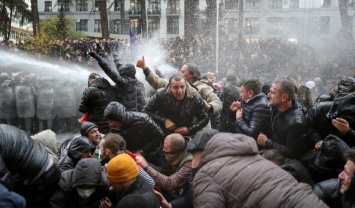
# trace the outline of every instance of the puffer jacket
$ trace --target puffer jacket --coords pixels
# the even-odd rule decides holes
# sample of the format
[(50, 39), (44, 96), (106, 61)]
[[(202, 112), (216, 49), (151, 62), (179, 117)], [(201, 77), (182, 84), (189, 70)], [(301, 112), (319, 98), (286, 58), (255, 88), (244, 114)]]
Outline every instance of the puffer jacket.
[(240, 97), (240, 89), (237, 83), (232, 81), (231, 82), (227, 82), (225, 86), (222, 91), (221, 98), (223, 105), (220, 118), (221, 120), (221, 126), (220, 131), (223, 132), (227, 132), (236, 133), (235, 123), (235, 119), (230, 119), (229, 112), (230, 114), (230, 107), (233, 102), (238, 101), (239, 101)]
[[(187, 127), (191, 136), (206, 126), (209, 121), (208, 116), (206, 112), (203, 108), (203, 99), (196, 90), (187, 85), (186, 94), (184, 99), (180, 101), (176, 100), (167, 87), (165, 88), (159, 89), (155, 95), (151, 97), (151, 98), (147, 105), (143, 108), (143, 112), (144, 112), (151, 116), (164, 130), (166, 129), (164, 123), (167, 118), (176, 124), (176, 128), (183, 127)], [(169, 133), (174, 133), (172, 132), (166, 132)]]
[(322, 200), (330, 207), (335, 208), (354, 208), (355, 206), (355, 200), (354, 196), (355, 192), (355, 181), (353, 182), (355, 178), (353, 175), (352, 180), (350, 187), (345, 193), (346, 194), (340, 194), (341, 183), (343, 183), (337, 178), (335, 178), (323, 181), (315, 185), (313, 192), (315, 194)]
[(137, 111), (140, 112), (142, 111), (144, 106), (146, 105), (145, 94), (145, 88), (143, 83), (138, 80), (137, 81), (136, 85), (137, 89)]
[(108, 121), (104, 118), (103, 114), (104, 110), (108, 103), (113, 101), (117, 101), (117, 89), (110, 84), (105, 78), (97, 78), (91, 85), (84, 90), (79, 107), (79, 111), (83, 113), (89, 113), (89, 121), (93, 122), (99, 126), (108, 127)]
[(44, 146), (39, 143), (34, 141), (28, 134), (21, 130), (13, 126), (4, 124), (0, 124), (0, 154), (8, 170), (12, 175), (16, 174), (30, 181), (34, 179), (38, 174), (44, 172), (46, 168), (49, 163), (50, 158)]
[[(58, 184), (55, 193), (51, 196), (50, 202), (53, 208), (59, 208), (66, 207), (70, 208), (91, 207), (89, 208), (99, 207), (101, 199), (108, 195), (110, 185), (107, 179), (105, 172), (102, 171), (100, 163), (97, 159), (91, 158), (87, 158), (81, 160), (74, 169), (66, 171), (62, 173), (61, 178)], [(95, 192), (87, 199), (81, 199), (76, 190), (76, 187), (81, 185), (88, 185), (96, 187)]]
[(213, 107), (213, 114), (220, 112), (222, 109), (222, 103), (218, 96), (214, 93), (214, 91), (212, 87), (207, 85), (208, 81), (206, 80), (198, 80), (193, 83), (193, 84), (196, 88), (197, 86), (198, 91), (203, 99), (209, 104)]
[(324, 102), (319, 102), (314, 104), (309, 110), (307, 116), (307, 120), (309, 124), (310, 128), (309, 133), (309, 138), (315, 143), (319, 141), (320, 140), (324, 140), (326, 136), (330, 133), (334, 134), (336, 131), (335, 127), (331, 124), (331, 120), (326, 117), (327, 113), (328, 113), (333, 101), (322, 101)]
[(320, 199), (313, 194), (310, 186), (302, 183), (299, 183), (289, 174), (276, 165), (257, 154), (258, 150), (257, 145), (254, 139), (245, 135), (241, 134), (219, 133), (210, 140), (203, 151), (200, 161), (200, 167), (195, 176), (193, 182), (193, 187), (194, 205), (196, 208), (203, 207), (226, 207), (230, 208), (247, 207), (291, 207), (295, 208), (302, 207), (327, 207)]
[(76, 164), (78, 163), (81, 158), (80, 157), (85, 153), (89, 151), (93, 154), (94, 153), (96, 148), (93, 145), (86, 137), (82, 136), (78, 136), (73, 139), (70, 144), (68, 148), (67, 155), (66, 155), (60, 159), (58, 166), (61, 172), (75, 168)]
[(107, 119), (113, 120), (117, 120), (123, 123), (122, 130), (119, 134), (125, 139), (126, 143), (126, 148), (131, 151), (134, 152), (138, 150), (143, 150), (144, 154), (148, 154), (148, 155), (158, 148), (162, 145), (165, 137), (165, 133), (161, 128), (150, 116), (145, 113), (136, 112), (132, 112), (126, 111), (124, 106), (117, 102), (111, 102), (106, 108), (104, 114)]
[(282, 154), (286, 157), (291, 158), (298, 158), (302, 157), (305, 153), (314, 148), (313, 143), (308, 137), (308, 124), (304, 115), (297, 105), (293, 99), (292, 103), (292, 107), (283, 112), (278, 114), (278, 110), (274, 107), (272, 110), (272, 123), (273, 137), (268, 139), (265, 146), (269, 149), (276, 149)]
[[(320, 141), (318, 140), (323, 140), (330, 134), (336, 135), (347, 143), (351, 147), (355, 146), (355, 142), (353, 138), (354, 138), (355, 134), (354, 127), (355, 129), (355, 123), (353, 117), (355, 110), (352, 104), (348, 103), (347, 104), (343, 103), (341, 105), (337, 106), (333, 103), (337, 101), (323, 101), (315, 104), (309, 111), (307, 115), (307, 119), (310, 125), (310, 138), (315, 142)], [(330, 117), (342, 117), (349, 122), (350, 130), (345, 134), (341, 134), (338, 129), (333, 126)], [(345, 113), (337, 116), (328, 116), (334, 112), (334, 111), (344, 112)], [(343, 95), (342, 93), (338, 95)]]
[(124, 105), (129, 111), (137, 111), (137, 89), (136, 84), (137, 80), (135, 76), (136, 72), (134, 65), (130, 64), (126, 64), (124, 65), (120, 63), (120, 62), (116, 60), (115, 62), (117, 70), (112, 69), (112, 68), (103, 58), (99, 58), (98, 62), (100, 66), (104, 71), (116, 85), (119, 95), (118, 101)]
[[(236, 127), (238, 133), (241, 133), (257, 139), (260, 132), (264, 134), (269, 138), (272, 136), (271, 119), (271, 110), (268, 104), (266, 95), (264, 93), (260, 93), (246, 101), (242, 101), (243, 117), (235, 119)], [(232, 111), (231, 116), (235, 117), (236, 114)]]
[(48, 153), (51, 157), (52, 158), (55, 165), (58, 165), (58, 157), (56, 153), (56, 147), (57, 143), (56, 138), (57, 140), (56, 135), (52, 130), (48, 129), (47, 130), (40, 132), (32, 136), (31, 136), (33, 140), (42, 144), (46, 149)]

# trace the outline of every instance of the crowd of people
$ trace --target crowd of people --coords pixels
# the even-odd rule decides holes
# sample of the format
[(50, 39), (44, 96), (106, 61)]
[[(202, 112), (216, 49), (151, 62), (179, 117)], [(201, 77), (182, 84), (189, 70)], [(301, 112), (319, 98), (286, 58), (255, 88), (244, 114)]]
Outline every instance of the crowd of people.
[[(334, 63), (329, 69), (321, 67), (314, 52), (310, 47), (288, 44), (273, 40), (248, 43), (221, 41), (219, 73), (214, 73), (211, 40), (200, 37), (188, 44), (179, 38), (160, 43), (168, 50), (167, 62), (179, 69), (167, 77), (162, 76), (160, 66), (149, 67), (144, 56), (136, 60), (126, 57), (132, 51), (124, 41), (99, 40), (66, 42), (67, 53), (58, 48), (57, 52), (62, 61), (69, 61), (81, 56), (102, 70), (96, 70), (88, 76), (86, 84), (75, 83), (78, 89), (67, 87), (67, 83), (53, 83), (52, 78), (23, 73), (15, 75), (5, 71), (0, 75), (1, 83), (0, 130), (1, 139), (0, 152), (0, 182), (4, 191), (0, 194), (0, 206), (15, 207), (159, 207), (167, 208), (214, 207), (333, 207), (351, 208), (355, 206), (355, 72), (343, 70)], [(68, 125), (69, 120), (71, 130), (78, 133), (69, 137), (57, 149), (55, 134), (63, 125)], [(142, 70), (146, 80), (137, 80), (136, 70)], [(150, 93), (146, 93), (144, 84), (149, 84), (152, 89)], [(337, 66), (342, 76), (335, 76)], [(129, 51), (120, 56), (117, 50)], [(300, 58), (303, 64), (297, 63)]]

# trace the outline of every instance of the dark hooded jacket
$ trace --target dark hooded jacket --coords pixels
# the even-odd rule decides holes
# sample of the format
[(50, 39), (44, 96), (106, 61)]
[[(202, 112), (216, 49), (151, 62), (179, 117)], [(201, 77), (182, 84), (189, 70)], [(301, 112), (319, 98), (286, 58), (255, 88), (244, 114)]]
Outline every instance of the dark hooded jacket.
[[(55, 192), (51, 198), (50, 202), (53, 208), (61, 208), (65, 207), (72, 208), (80, 208), (84, 207), (93, 208), (99, 207), (100, 200), (107, 196), (109, 189), (110, 185), (107, 179), (106, 174), (102, 171), (100, 163), (97, 159), (91, 158), (87, 158), (79, 161), (75, 169), (70, 170), (62, 172), (60, 180), (58, 184)], [(85, 199), (81, 198), (76, 191), (76, 187), (81, 185), (95, 186), (96, 188), (95, 192), (91, 194), (89, 198)]]
[(309, 140), (308, 135), (308, 124), (304, 115), (297, 105), (293, 99), (292, 103), (292, 107), (283, 112), (279, 113), (276, 107), (272, 109), (272, 123), (273, 137), (268, 139), (265, 146), (269, 149), (277, 149), (280, 153), (286, 157), (291, 158), (299, 158), (305, 154), (309, 150), (313, 149), (313, 143)]
[(58, 166), (61, 172), (75, 168), (76, 164), (79, 162), (80, 158), (84, 153), (89, 151), (93, 154), (96, 148), (93, 145), (89, 140), (89, 139), (83, 136), (79, 136), (74, 138), (69, 145), (68, 150), (66, 155), (60, 159)]
[(230, 111), (230, 107), (232, 103), (239, 100), (240, 98), (240, 89), (236, 81), (230, 81), (229, 83), (228, 81), (222, 91), (221, 98), (223, 105), (220, 118), (221, 120), (221, 124), (220, 131), (223, 132), (229, 132), (236, 133), (235, 122), (235, 120), (230, 118), (229, 115)]
[(121, 64), (116, 58), (115, 61), (116, 66), (117, 70), (114, 69), (101, 58), (99, 58), (98, 62), (100, 66), (116, 85), (119, 95), (118, 101), (122, 103), (127, 109), (129, 111), (137, 111), (137, 89), (136, 84), (137, 80), (135, 76), (136, 72), (135, 66), (131, 64)]
[[(45, 148), (40, 143), (36, 142), (27, 134), (23, 131), (15, 127), (10, 125), (0, 124), (0, 155), (5, 163), (1, 167), (8, 169), (6, 170), (0, 170), (1, 174), (8, 173), (15, 174), (20, 176), (31, 181), (39, 174), (44, 172), (46, 167), (49, 163), (50, 158)], [(4, 177), (2, 174), (0, 177)]]
[(117, 102), (111, 102), (106, 108), (104, 113), (105, 117), (109, 120), (115, 120), (123, 123), (123, 127), (119, 133), (125, 140), (127, 149), (133, 152), (139, 150), (143, 150), (144, 155), (148, 155), (161, 146), (163, 143), (165, 136), (164, 132), (158, 124), (148, 115), (144, 113), (126, 111), (126, 108), (121, 104)]
[(108, 121), (104, 118), (103, 114), (104, 110), (108, 103), (112, 102), (117, 100), (117, 89), (110, 84), (105, 78), (96, 78), (91, 85), (84, 90), (79, 107), (79, 111), (83, 113), (89, 113), (89, 121), (90, 121), (98, 125), (98, 126), (108, 128)]
[[(195, 89), (190, 89), (191, 87), (187, 85), (185, 97), (183, 100), (176, 100), (169, 90), (169, 86), (164, 88), (158, 89), (157, 93), (153, 96), (151, 98), (147, 105), (144, 107), (143, 111), (149, 115), (165, 130), (165, 125), (164, 123), (167, 118), (176, 124), (176, 128), (183, 127), (187, 127), (191, 136), (207, 125), (209, 121), (208, 115), (203, 108), (203, 99)], [(194, 118), (196, 121), (195, 123)]]
[(353, 175), (352, 180), (350, 187), (345, 193), (346, 194), (340, 194), (341, 182), (338, 178), (335, 178), (323, 181), (319, 183), (314, 186), (313, 193), (319, 197), (322, 200), (330, 207), (335, 208), (354, 208), (355, 206), (355, 175), (354, 177)]
[(313, 194), (310, 186), (303, 183), (298, 183), (293, 177), (278, 166), (259, 155), (257, 145), (254, 139), (242, 134), (220, 133), (212, 137), (208, 142), (202, 153), (198, 170), (193, 181), (193, 189), (194, 203), (195, 207), (227, 207), (231, 208), (244, 207), (291, 207), (295, 208), (302, 207), (328, 207), (319, 199)]
[(137, 111), (140, 112), (142, 111), (144, 106), (146, 105), (145, 94), (145, 88), (143, 83), (138, 80), (137, 81), (136, 85), (137, 89)]
[(153, 191), (149, 185), (147, 181), (145, 181), (142, 177), (138, 175), (138, 176), (133, 184), (125, 191), (122, 194), (119, 198), (118, 200), (124, 199), (125, 197), (130, 195), (133, 194), (137, 194), (143, 196), (145, 200), (146, 204), (145, 208), (158, 208), (160, 207), (160, 203), (157, 196), (155, 195)]
[[(354, 132), (355, 124), (355, 98), (354, 94), (350, 93), (341, 93), (336, 96), (335, 101), (324, 101), (316, 103), (309, 111), (307, 118), (310, 125), (310, 138), (315, 142), (323, 140), (330, 134), (336, 135), (347, 143), (350, 147), (355, 146), (355, 142), (353, 138), (355, 137), (355, 130)], [(331, 120), (338, 117), (343, 118), (349, 122), (350, 129), (347, 133), (343, 134), (338, 131), (332, 124)]]

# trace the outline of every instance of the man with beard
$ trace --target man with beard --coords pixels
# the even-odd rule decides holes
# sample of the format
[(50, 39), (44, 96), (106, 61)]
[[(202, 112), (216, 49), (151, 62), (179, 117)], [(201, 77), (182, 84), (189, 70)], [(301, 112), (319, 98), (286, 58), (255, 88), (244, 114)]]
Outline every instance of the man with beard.
[(203, 109), (204, 103), (203, 99), (195, 89), (189, 85), (185, 77), (179, 74), (175, 74), (170, 77), (168, 86), (164, 88), (159, 89), (155, 95), (151, 97), (150, 101), (148, 103), (143, 109), (143, 111), (152, 117), (163, 129), (169, 133), (178, 133), (185, 136), (189, 136), (193, 135), (207, 125), (209, 121), (206, 111)]
[[(110, 134), (105, 135), (105, 137), (101, 139), (99, 146), (100, 146), (100, 153), (101, 164), (104, 165), (117, 155), (125, 153), (129, 155), (134, 159), (135, 159), (136, 155), (126, 149), (126, 143), (122, 136), (118, 135), (120, 134), (108, 133)], [(152, 188), (154, 188), (156, 184), (154, 180), (144, 171), (142, 167), (138, 166), (138, 171), (139, 175), (147, 181)]]
[(329, 206), (335, 208), (350, 208), (355, 206), (355, 200), (354, 196), (355, 192), (355, 148), (351, 148), (347, 153), (345, 157), (347, 161), (344, 166), (344, 170), (339, 174), (338, 179), (332, 179), (321, 182), (315, 185), (313, 192)]
[(185, 151), (186, 143), (184, 137), (180, 134), (173, 133), (169, 135), (165, 138), (163, 147), (163, 151), (165, 158), (168, 163), (169, 167), (157, 167), (150, 164), (141, 156), (137, 155), (136, 159), (137, 163), (141, 165), (144, 169), (156, 182), (160, 188), (164, 191), (174, 191), (176, 195), (181, 195), (179, 194), (188, 191), (188, 182), (192, 173), (191, 161), (193, 156)]
[(300, 159), (305, 153), (313, 148), (313, 144), (308, 137), (308, 125), (307, 120), (295, 101), (295, 89), (291, 81), (287, 80), (279, 80), (274, 82), (268, 94), (269, 103), (272, 108), (272, 114), (271, 118), (272, 128), (272, 138), (271, 136), (260, 133), (257, 139), (258, 145), (265, 147), (268, 149), (277, 149), (284, 157)]

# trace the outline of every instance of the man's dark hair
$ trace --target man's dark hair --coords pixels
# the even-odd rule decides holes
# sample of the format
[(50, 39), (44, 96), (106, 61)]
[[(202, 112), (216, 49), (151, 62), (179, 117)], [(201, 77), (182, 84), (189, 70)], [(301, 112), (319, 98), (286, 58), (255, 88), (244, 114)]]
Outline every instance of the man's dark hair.
[(184, 80), (186, 83), (186, 80), (184, 76), (180, 74), (176, 74), (172, 75), (169, 79), (169, 85), (170, 85), (172, 80), (177, 81)]
[(187, 63), (186, 66), (187, 64), (188, 71), (191, 76), (192, 74), (193, 80), (194, 82), (200, 80), (201, 80), (201, 73), (197, 66), (198, 65), (196, 65), (192, 63)]
[(261, 82), (257, 79), (250, 79), (245, 81), (242, 84), (243, 87), (244, 85), (244, 89), (245, 87), (248, 92), (250, 90), (253, 91), (256, 96), (257, 94), (261, 93)]
[(348, 150), (348, 151), (345, 155), (345, 159), (348, 160), (353, 161), (351, 162), (355, 163), (355, 147), (352, 147), (352, 148)]
[(295, 88), (293, 84), (290, 80), (282, 79), (284, 80), (279, 80), (274, 82), (274, 84), (278, 84), (279, 86), (279, 92), (282, 94), (287, 94), (289, 98), (289, 100), (294, 99), (295, 97)]
[(280, 165), (284, 164), (285, 158), (278, 150), (274, 149), (269, 149), (271, 150), (267, 150), (261, 155), (266, 159), (270, 161), (275, 162), (276, 162)]
[(226, 79), (227, 79), (227, 82), (236, 81), (236, 76), (231, 74), (229, 74)]
[(103, 139), (105, 139), (104, 144), (103, 142), (103, 147), (109, 149), (110, 149), (113, 154), (118, 154), (125, 151), (126, 149), (126, 143), (122, 136), (118, 135), (120, 134), (109, 133), (108, 134), (107, 133)]

